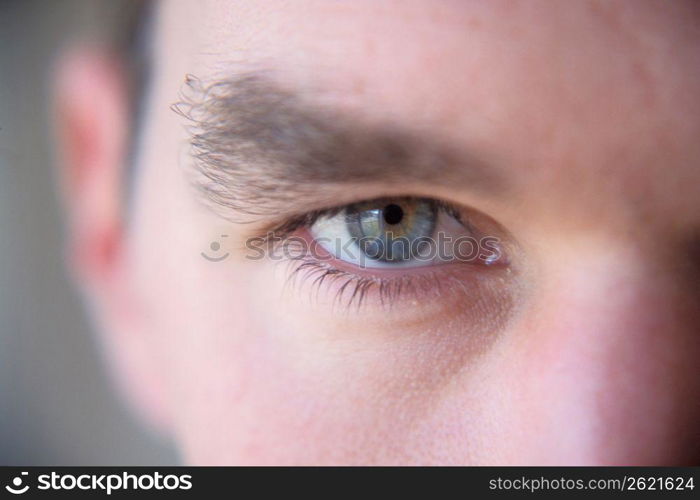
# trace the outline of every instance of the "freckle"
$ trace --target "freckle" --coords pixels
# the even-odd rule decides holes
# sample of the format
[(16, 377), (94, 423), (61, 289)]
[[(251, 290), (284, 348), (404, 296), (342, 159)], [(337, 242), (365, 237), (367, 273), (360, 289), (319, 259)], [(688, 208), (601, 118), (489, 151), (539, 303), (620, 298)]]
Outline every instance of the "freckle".
[(357, 95), (358, 94), (363, 94), (365, 90), (365, 81), (360, 79), (358, 79), (353, 83), (352, 88), (352, 93)]

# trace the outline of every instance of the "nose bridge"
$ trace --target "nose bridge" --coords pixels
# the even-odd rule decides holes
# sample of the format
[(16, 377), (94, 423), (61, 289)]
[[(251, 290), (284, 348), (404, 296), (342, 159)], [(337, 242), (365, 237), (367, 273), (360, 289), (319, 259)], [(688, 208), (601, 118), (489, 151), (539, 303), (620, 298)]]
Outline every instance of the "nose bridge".
[(532, 401), (545, 401), (538, 411), (545, 421), (568, 422), (564, 428), (552, 426), (562, 452), (575, 463), (648, 464), (676, 461), (696, 437), (699, 412), (698, 361), (700, 352), (696, 323), (684, 306), (686, 299), (673, 278), (652, 255), (633, 248), (606, 249), (589, 248), (585, 253), (582, 248), (561, 260), (544, 284), (543, 302), (536, 307), (545, 313), (528, 329), (532, 338), (527, 344), (526, 361)]

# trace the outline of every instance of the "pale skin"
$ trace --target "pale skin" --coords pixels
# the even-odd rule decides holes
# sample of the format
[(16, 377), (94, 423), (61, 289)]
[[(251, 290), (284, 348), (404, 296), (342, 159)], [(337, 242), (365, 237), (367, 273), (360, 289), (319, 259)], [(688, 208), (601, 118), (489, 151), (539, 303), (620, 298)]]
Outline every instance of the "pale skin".
[[(70, 225), (70, 252), (78, 280), (90, 304), (119, 387), (144, 420), (176, 441), (185, 462), (195, 464), (357, 464), (630, 465), (697, 464), (700, 414), (700, 332), (698, 326), (700, 244), (700, 11), (696, 2), (388, 1), (318, 2), (162, 2), (155, 15), (153, 81), (145, 112), (131, 203), (125, 204), (122, 190), (130, 125), (123, 67), (99, 48), (77, 48), (60, 60), (55, 84), (57, 131), (63, 157), (61, 170)], [(246, 260), (242, 245), (270, 222), (267, 214), (239, 224), (240, 215), (212, 209), (191, 186), (188, 123), (169, 108), (179, 100), (187, 73), (210, 83), (251, 70), (262, 71), (282, 87), (327, 110), (371, 123), (393, 123), (464, 149), (498, 173), (502, 186), (484, 190), (424, 177), (325, 183), (298, 200), (310, 211), (385, 196), (415, 196), (448, 201), (495, 222), (511, 249), (507, 266), (494, 270), (461, 264), (442, 267), (463, 284), (461, 293), (398, 296), (387, 309), (370, 293), (361, 309), (333, 307), (333, 288), (286, 287), (288, 268), (268, 261)], [(223, 233), (230, 257), (217, 264), (200, 257)], [(471, 175), (463, 164), (453, 166), (449, 178)], [(286, 207), (277, 203), (275, 217), (285, 216)]]

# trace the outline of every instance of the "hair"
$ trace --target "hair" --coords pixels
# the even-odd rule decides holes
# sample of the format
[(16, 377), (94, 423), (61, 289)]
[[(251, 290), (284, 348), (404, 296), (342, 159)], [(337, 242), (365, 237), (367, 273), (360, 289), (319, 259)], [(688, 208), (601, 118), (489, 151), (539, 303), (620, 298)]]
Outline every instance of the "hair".
[(136, 175), (137, 160), (139, 149), (139, 140), (144, 122), (143, 115), (151, 80), (152, 58), (152, 29), (155, 1), (147, 0), (124, 0), (124, 5), (126, 12), (124, 29), (116, 33), (115, 46), (123, 61), (123, 65), (127, 74), (127, 84), (130, 107), (130, 134), (122, 184), (125, 206), (129, 206), (133, 194)]

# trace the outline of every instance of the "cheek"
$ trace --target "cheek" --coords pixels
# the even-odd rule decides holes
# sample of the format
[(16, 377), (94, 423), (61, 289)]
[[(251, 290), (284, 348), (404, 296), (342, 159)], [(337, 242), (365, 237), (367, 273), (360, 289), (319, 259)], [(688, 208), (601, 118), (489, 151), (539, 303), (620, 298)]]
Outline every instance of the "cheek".
[(472, 387), (478, 387), (474, 367), (490, 343), (475, 342), (475, 337), (487, 337), (489, 332), (464, 331), (464, 324), (444, 314), (436, 324), (422, 321), (417, 325), (403, 323), (401, 327), (365, 323), (355, 310), (332, 314), (324, 308), (310, 309), (299, 297), (285, 301), (278, 296), (280, 275), (260, 271), (261, 262), (239, 264), (225, 262), (220, 265), (205, 262), (195, 271), (180, 273), (175, 314), (162, 329), (173, 333), (170, 345), (173, 375), (173, 412), (177, 414), (176, 432), (188, 463), (388, 463), (465, 462), (469, 439), (453, 439), (465, 420), (480, 423), (479, 410), (473, 406), (467, 414), (456, 415), (453, 404), (443, 404), (457, 393), (459, 401), (476, 399)]
[(570, 272), (559, 281), (551, 284), (556, 293), (543, 294), (541, 312), (512, 335), (513, 341), (502, 353), (509, 363), (502, 365), (501, 384), (509, 389), (500, 408), (510, 418), (502, 417), (505, 434), (512, 436), (509, 461), (518, 463), (562, 463), (588, 465), (650, 464), (679, 463), (689, 458), (698, 442), (693, 439), (698, 417), (697, 401), (700, 388), (697, 381), (697, 361), (700, 351), (696, 325), (698, 316), (685, 309), (674, 284), (657, 278), (663, 274), (650, 265), (623, 264), (621, 259), (609, 266), (599, 261), (600, 268)]
[[(200, 258), (192, 272), (181, 273), (174, 286), (177, 291), (171, 303), (172, 312), (164, 311), (158, 329), (170, 333), (167, 346), (171, 379), (171, 398), (175, 424), (175, 437), (187, 462), (201, 464), (244, 463), (251, 447), (259, 441), (258, 430), (266, 427), (265, 418), (257, 408), (266, 404), (270, 387), (276, 387), (276, 393), (284, 393), (285, 377), (280, 376), (274, 347), (269, 342), (270, 336), (256, 323), (252, 308), (253, 285), (246, 266), (236, 265), (230, 259), (219, 262), (207, 262)], [(285, 415), (278, 413), (278, 418), (285, 420)]]

